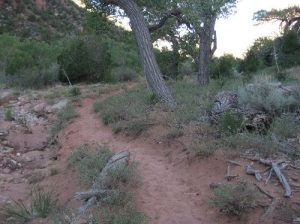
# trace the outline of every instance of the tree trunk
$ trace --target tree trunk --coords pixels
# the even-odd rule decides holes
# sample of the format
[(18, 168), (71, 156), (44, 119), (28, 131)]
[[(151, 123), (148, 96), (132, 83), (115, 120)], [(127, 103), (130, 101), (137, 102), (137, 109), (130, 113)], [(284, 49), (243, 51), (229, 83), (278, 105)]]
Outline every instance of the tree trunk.
[(199, 69), (198, 74), (198, 83), (201, 85), (207, 85), (209, 82), (209, 67), (212, 56), (212, 43), (214, 43), (214, 47), (216, 47), (213, 36), (215, 35), (214, 27), (215, 25), (215, 18), (213, 18), (210, 20), (205, 21), (203, 26), (199, 32), (200, 40), (199, 48), (198, 69)]
[(153, 50), (153, 48), (149, 31), (143, 16), (139, 8), (136, 3), (132, 0), (98, 0), (98, 2), (106, 4), (112, 4), (118, 6), (123, 9), (129, 18), (133, 32), (134, 32), (138, 47), (139, 53), (139, 57), (143, 66), (144, 71), (146, 78), (148, 86), (152, 91), (162, 102), (166, 103), (172, 107), (176, 106), (176, 102), (172, 96), (162, 77), (162, 74), (157, 63)]

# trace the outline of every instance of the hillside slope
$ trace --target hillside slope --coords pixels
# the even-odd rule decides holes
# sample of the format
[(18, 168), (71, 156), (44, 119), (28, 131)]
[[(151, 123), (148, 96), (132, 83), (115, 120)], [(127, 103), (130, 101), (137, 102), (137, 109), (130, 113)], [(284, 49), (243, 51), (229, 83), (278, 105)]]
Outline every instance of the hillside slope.
[(67, 34), (71, 34), (79, 32), (82, 28), (82, 20), (84, 16), (84, 11), (71, 0), (0, 0), (0, 33), (8, 33), (22, 37), (48, 41), (57, 38), (64, 36)]

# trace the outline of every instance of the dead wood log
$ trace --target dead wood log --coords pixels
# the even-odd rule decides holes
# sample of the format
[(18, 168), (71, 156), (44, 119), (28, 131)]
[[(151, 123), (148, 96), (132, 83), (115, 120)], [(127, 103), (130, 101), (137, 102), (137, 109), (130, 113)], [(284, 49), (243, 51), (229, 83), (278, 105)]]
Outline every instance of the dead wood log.
[(225, 177), (227, 180), (228, 181), (230, 181), (234, 178), (238, 176), (236, 175), (232, 175), (230, 171), (230, 165), (228, 165), (227, 168), (227, 173)]
[(272, 168), (277, 176), (280, 182), (284, 188), (285, 189), (285, 193), (284, 196), (286, 197), (290, 197), (292, 192), (289, 184), (285, 177), (282, 173), (279, 167), (278, 168), (278, 163), (272, 162)]
[(116, 154), (110, 158), (106, 165), (105, 166), (102, 170), (97, 179), (99, 181), (95, 181), (88, 192), (76, 192), (74, 197), (78, 199), (79, 200), (84, 200), (84, 202), (80, 208), (78, 210), (78, 217), (86, 212), (86, 210), (96, 203), (97, 202), (99, 198), (107, 196), (107, 195), (113, 191), (105, 189), (105, 183), (107, 178), (110, 171), (118, 167), (124, 167), (128, 164), (130, 156), (130, 152), (126, 150)]
[(238, 166), (243, 166), (241, 164), (235, 161), (231, 160), (227, 160), (228, 163)]
[(246, 168), (246, 173), (250, 175), (254, 175), (257, 181), (261, 181), (262, 179), (262, 177), (259, 170), (255, 170), (253, 167), (253, 164), (249, 164), (251, 165), (247, 165)]

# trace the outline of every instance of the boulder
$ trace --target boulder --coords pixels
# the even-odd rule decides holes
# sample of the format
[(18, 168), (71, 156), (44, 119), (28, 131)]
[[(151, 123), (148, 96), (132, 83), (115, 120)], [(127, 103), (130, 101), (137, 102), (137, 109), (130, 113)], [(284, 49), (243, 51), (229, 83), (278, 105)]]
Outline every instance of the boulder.
[(65, 99), (61, 100), (57, 103), (53, 105), (52, 104), (51, 110), (54, 111), (58, 111), (63, 109), (68, 105), (69, 101), (68, 99)]

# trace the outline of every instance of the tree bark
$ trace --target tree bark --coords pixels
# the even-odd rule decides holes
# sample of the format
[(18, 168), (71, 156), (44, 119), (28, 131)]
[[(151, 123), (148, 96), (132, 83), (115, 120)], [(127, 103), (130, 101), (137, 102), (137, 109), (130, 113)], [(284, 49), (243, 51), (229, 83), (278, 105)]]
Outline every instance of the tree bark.
[(212, 49), (212, 43), (214, 43), (214, 48), (216, 48), (215, 37), (214, 39), (215, 34), (215, 30), (214, 30), (216, 18), (214, 16), (213, 18), (206, 20), (201, 28), (199, 32), (200, 40), (199, 48), (198, 69), (199, 69), (198, 74), (198, 83), (201, 85), (207, 85), (209, 82), (209, 66), (211, 58), (213, 53), (216, 49)]
[(154, 53), (150, 35), (148, 27), (140, 10), (137, 4), (132, 0), (98, 0), (98, 2), (105, 4), (112, 4), (118, 6), (123, 9), (129, 18), (133, 32), (134, 32), (138, 47), (139, 53), (139, 57), (143, 66), (144, 71), (146, 78), (148, 86), (151, 90), (162, 102), (166, 103), (172, 107), (176, 107), (176, 102), (165, 83), (162, 77), (162, 74), (157, 63)]

